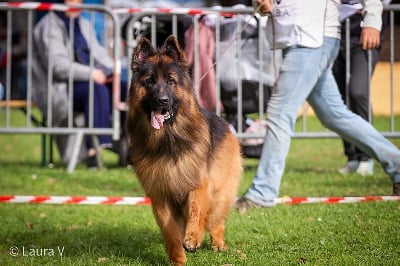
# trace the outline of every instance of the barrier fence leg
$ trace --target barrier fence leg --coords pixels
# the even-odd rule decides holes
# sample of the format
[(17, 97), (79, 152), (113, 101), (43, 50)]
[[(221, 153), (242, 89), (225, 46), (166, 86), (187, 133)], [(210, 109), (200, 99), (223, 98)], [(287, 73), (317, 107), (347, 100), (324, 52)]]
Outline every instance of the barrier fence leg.
[(74, 145), (71, 158), (69, 162), (67, 171), (68, 173), (72, 173), (74, 170), (76, 166), (78, 160), (80, 149), (80, 148), (82, 144), (83, 137), (84, 135), (82, 131), (79, 131), (76, 135), (76, 141)]
[(42, 134), (41, 137), (42, 154), (41, 163), (42, 167), (45, 167), (47, 162), (47, 158), (45, 157), (47, 157), (46, 140), (46, 134)]
[(49, 159), (48, 166), (51, 168), (55, 167), (54, 166), (54, 158), (53, 141), (53, 135), (49, 135)]

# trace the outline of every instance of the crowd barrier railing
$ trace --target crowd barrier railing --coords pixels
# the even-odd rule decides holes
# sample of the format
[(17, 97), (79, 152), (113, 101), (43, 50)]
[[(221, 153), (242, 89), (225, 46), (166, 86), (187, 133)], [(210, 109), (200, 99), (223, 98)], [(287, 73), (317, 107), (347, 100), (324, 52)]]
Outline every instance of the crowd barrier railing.
[[(32, 31), (34, 23), (33, 15), (35, 11), (65, 11), (68, 7), (56, 4), (30, 3), (1, 3), (0, 11), (6, 11), (7, 19), (11, 20), (13, 11), (25, 11), (28, 17), (27, 50), (27, 94), (25, 100), (27, 117), (25, 125), (14, 126), (11, 116), (12, 101), (10, 87), (11, 66), (7, 62), (4, 106), (0, 114), (4, 116), (4, 125), (0, 125), (0, 133), (32, 133), (54, 135), (64, 135), (73, 134), (77, 136), (72, 159), (68, 164), (69, 173), (74, 169), (82, 140), (84, 135), (112, 135), (114, 139), (118, 139), (121, 128), (120, 119), (120, 112), (126, 108), (119, 98), (121, 74), (127, 72), (127, 81), (130, 81), (129, 62), (134, 48), (140, 37), (145, 36), (158, 46), (168, 34), (172, 34), (177, 36), (182, 46), (192, 59), (191, 65), (194, 89), (199, 98), (199, 102), (229, 120), (238, 138), (243, 140), (262, 139), (265, 134), (262, 122), (259, 130), (247, 132), (249, 117), (265, 122), (268, 98), (277, 76), (280, 62), (280, 51), (274, 52), (269, 49), (264, 30), (265, 17), (255, 17), (253, 8), (236, 9), (232, 8), (213, 9), (209, 8), (196, 9), (188, 8), (163, 8), (109, 7), (102, 5), (84, 5), (76, 7), (89, 12), (101, 12), (110, 19), (112, 51), (112, 55), (115, 61), (115, 73), (113, 83), (113, 128), (103, 129), (88, 127), (74, 127), (73, 122), (73, 111), (69, 110), (67, 127), (56, 127), (47, 121), (45, 125), (32, 125), (30, 118), (33, 107), (31, 81), (32, 69), (30, 63), (32, 50)], [(394, 33), (394, 14), (400, 11), (400, 5), (390, 5), (384, 9), (390, 13), (389, 35), (390, 73), (390, 79), (385, 90), (390, 90), (389, 111), (390, 121), (389, 130), (380, 132), (387, 137), (400, 137), (400, 131), (396, 127), (399, 114), (395, 112), (396, 103), (395, 98), (396, 85), (395, 80), (395, 51), (399, 49), (396, 45)], [(293, 138), (336, 138), (337, 134), (326, 129), (318, 131), (310, 130), (307, 126), (309, 110), (305, 103), (299, 114), (300, 129), (296, 129)], [(206, 69), (199, 61), (205, 59), (204, 47), (212, 44), (214, 51)], [(11, 37), (7, 35), (7, 58), (11, 57)], [(211, 29), (210, 39), (201, 39), (205, 28)], [(49, 109), (46, 116), (51, 116), (53, 110)], [(212, 86), (205, 91), (205, 85)], [(11, 32), (13, 28), (8, 28), (6, 32)], [(192, 48), (189, 52), (188, 47)]]
[[(41, 3), (31, 2), (9, 2), (7, 3), (0, 3), (0, 11), (6, 16), (7, 22), (5, 46), (4, 53), (6, 60), (6, 65), (2, 70), (5, 80), (3, 85), (5, 89), (4, 97), (0, 114), (3, 120), (0, 126), (0, 133), (29, 133), (47, 135), (75, 135), (75, 141), (73, 142), (72, 152), (68, 164), (68, 172), (72, 172), (77, 164), (81, 146), (84, 136), (89, 135), (111, 135), (114, 140), (118, 140), (120, 136), (121, 125), (120, 120), (120, 112), (126, 109), (124, 101), (122, 103), (120, 97), (121, 61), (119, 40), (120, 42), (119, 20), (109, 7), (102, 5), (91, 5), (69, 6), (58, 4)], [(36, 16), (39, 11), (53, 12), (58, 11), (72, 11), (77, 10), (90, 13), (89, 18), (91, 24), (94, 25), (94, 13), (100, 13), (104, 15), (108, 22), (108, 31), (111, 31), (111, 50), (110, 54), (114, 61), (114, 73), (112, 83), (112, 127), (108, 128), (93, 128), (93, 122), (89, 122), (88, 126), (82, 125), (77, 126), (74, 122), (74, 116), (72, 90), (73, 79), (72, 74), (72, 57), (70, 58), (71, 66), (69, 69), (69, 85), (67, 89), (68, 95), (68, 113), (65, 125), (53, 125), (53, 110), (58, 107), (49, 104), (46, 111), (42, 113), (43, 119), (43, 123), (32, 123), (31, 119), (34, 113), (35, 104), (32, 100), (32, 73), (33, 69), (32, 60), (33, 53), (39, 53), (42, 51), (33, 49), (33, 31), (36, 20)], [(20, 101), (26, 113), (26, 121), (21, 126), (21, 121), (16, 121), (12, 115), (12, 110), (16, 102), (12, 97), (12, 92), (13, 88), (12, 79), (13, 63), (15, 63), (12, 57), (13, 50), (12, 37), (12, 32), (16, 29), (12, 26), (14, 21), (22, 20), (22, 17), (15, 17), (16, 14), (22, 15), (26, 22), (23, 26), (26, 31), (22, 37), (26, 39), (26, 45), (25, 56), (23, 60), (26, 65), (26, 70), (19, 74), (26, 77), (26, 94)], [(89, 121), (93, 121), (93, 81), (91, 77), (90, 82)], [(48, 97), (47, 102), (51, 103), (53, 91), (52, 83), (53, 75), (50, 70), (47, 81), (48, 87)], [(54, 58), (50, 58), (48, 64), (49, 68), (54, 62)], [(90, 66), (93, 70), (93, 60), (90, 60)], [(92, 39), (87, 42), (94, 41)]]
[[(124, 7), (113, 9), (122, 19), (124, 25), (122, 34), (126, 39), (126, 52), (128, 60), (132, 50), (141, 36), (147, 37), (155, 44), (159, 45), (163, 41), (160, 37), (160, 32), (163, 32), (163, 36), (170, 34), (177, 35), (179, 40), (186, 40), (184, 35), (180, 36), (181, 32), (179, 20), (190, 21), (183, 34), (187, 34), (187, 28), (194, 27), (193, 41), (194, 53), (193, 73), (194, 87), (197, 94), (201, 95), (201, 87), (202, 81), (212, 68), (215, 73), (215, 88), (214, 92), (216, 101), (213, 106), (213, 110), (218, 114), (225, 116), (232, 114), (235, 118), (234, 124), (237, 136), (242, 139), (264, 138), (264, 130), (256, 132), (246, 132), (247, 125), (246, 96), (257, 96), (256, 101), (250, 101), (253, 105), (252, 112), (259, 120), (264, 120), (266, 116), (265, 112), (269, 90), (265, 90), (265, 86), (271, 89), (279, 71), (280, 57), (279, 51), (273, 52), (268, 49), (265, 38), (265, 30), (262, 25), (265, 18), (257, 18), (257, 47), (251, 51), (257, 54), (251, 55), (246, 49), (250, 46), (246, 41), (252, 36), (249, 32), (254, 24), (254, 8), (237, 9), (233, 8), (214, 9), (210, 8), (197, 9), (183, 8), (128, 8)], [(381, 130), (382, 134), (387, 137), (400, 137), (400, 132), (396, 126), (396, 113), (394, 107), (396, 106), (395, 95), (396, 85), (394, 80), (396, 65), (394, 58), (395, 50), (400, 48), (395, 46), (394, 37), (394, 14), (399, 11), (400, 5), (391, 5), (384, 8), (389, 14), (389, 36), (388, 40), (390, 52), (390, 81), (386, 84), (379, 84), (386, 87), (380, 89), (389, 91), (391, 96), (387, 105), (390, 109), (388, 113), (390, 120), (388, 130)], [(321, 130), (312, 130), (307, 127), (311, 108), (305, 103), (299, 111), (298, 126), (292, 137), (297, 138), (337, 138), (337, 134), (322, 127)], [(203, 76), (198, 63), (204, 56), (199, 49), (210, 42), (215, 42), (215, 55), (213, 63)], [(213, 21), (211, 27), (214, 32), (214, 38), (205, 41), (200, 39), (202, 25), (206, 19)], [(256, 77), (256, 86), (249, 84), (243, 65), (247, 66), (246, 61), (254, 59), (254, 72), (252, 78)], [(234, 97), (237, 101), (234, 110), (230, 107), (228, 113), (226, 106)], [(230, 35), (229, 41), (223, 39), (233, 24), (236, 28)], [(166, 28), (158, 28), (168, 22), (170, 26), (165, 33)], [(223, 99), (226, 94), (230, 95), (231, 99)], [(249, 88), (256, 91), (252, 95)], [(234, 77), (231, 81), (226, 79)], [(223, 102), (222, 106), (217, 102)]]

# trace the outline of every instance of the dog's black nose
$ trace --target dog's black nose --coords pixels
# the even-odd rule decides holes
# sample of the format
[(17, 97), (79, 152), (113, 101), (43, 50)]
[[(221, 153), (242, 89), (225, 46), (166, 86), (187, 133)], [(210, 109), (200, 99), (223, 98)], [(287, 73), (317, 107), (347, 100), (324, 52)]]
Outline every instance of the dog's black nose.
[(169, 103), (169, 99), (168, 95), (164, 94), (160, 94), (162, 95), (158, 95), (157, 100), (158, 104), (163, 105), (167, 105)]

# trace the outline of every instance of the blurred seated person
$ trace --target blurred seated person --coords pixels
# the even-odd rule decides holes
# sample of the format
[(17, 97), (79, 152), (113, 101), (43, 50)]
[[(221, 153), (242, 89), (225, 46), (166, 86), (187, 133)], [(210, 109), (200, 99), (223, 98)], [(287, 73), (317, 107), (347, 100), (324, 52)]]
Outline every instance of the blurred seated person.
[[(0, 81), (4, 87), (10, 82), (10, 88), (9, 95), (11, 99), (26, 99), (27, 77), (27, 30), (27, 19), (26, 12), (22, 10), (13, 10), (11, 18), (9, 21), (7, 14), (8, 10), (0, 10), (0, 51), (0, 76)], [(7, 77), (7, 65), (10, 64), (11, 69), (11, 73), (10, 77)], [(10, 32), (11, 46), (8, 48), (8, 29)], [(10, 58), (8, 58), (7, 51), (10, 47)], [(16, 2), (15, 0), (7, 2)]]
[[(34, 29), (33, 77), (32, 81), (33, 89), (33, 99), (46, 117), (47, 113), (48, 89), (47, 85), (49, 72), (53, 74), (52, 85), (52, 126), (66, 126), (68, 111), (68, 82), (70, 73), (72, 69), (73, 87), (73, 112), (85, 114), (85, 126), (88, 127), (89, 115), (89, 85), (92, 78), (94, 87), (93, 128), (112, 128), (112, 78), (114, 66), (114, 62), (105, 49), (95, 37), (94, 29), (90, 22), (80, 16), (80, 10), (72, 10), (64, 12), (49, 12), (39, 20)], [(97, 167), (96, 153), (91, 136), (86, 136), (85, 142), (87, 151), (86, 158), (86, 163), (89, 168)], [(70, 155), (65, 153), (71, 145), (62, 140), (63, 136), (56, 136), (58, 147), (64, 161), (68, 161)], [(107, 135), (97, 136), (100, 147), (112, 149), (113, 142), (111, 136)], [(70, 18), (73, 18), (73, 61), (71, 66), (70, 43)], [(82, 5), (82, 0), (64, 0), (65, 5)], [(126, 84), (121, 84), (121, 99), (125, 99), (126, 93)], [(95, 67), (89, 67), (90, 55), (91, 50)], [(48, 64), (50, 57), (52, 59), (51, 70)]]

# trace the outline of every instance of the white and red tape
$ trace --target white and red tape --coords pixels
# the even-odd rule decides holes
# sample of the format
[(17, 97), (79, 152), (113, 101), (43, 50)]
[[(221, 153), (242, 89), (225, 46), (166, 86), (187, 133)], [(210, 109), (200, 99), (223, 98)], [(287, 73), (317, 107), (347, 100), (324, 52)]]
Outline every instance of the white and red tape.
[[(197, 15), (216, 14), (218, 13), (223, 16), (234, 16), (236, 13), (222, 11), (215, 9), (216, 10), (210, 9), (182, 8), (170, 8), (150, 7), (142, 8), (113, 8), (112, 11), (117, 14), (136, 13), (153, 13), (160, 14), (160, 13), (169, 14)], [(47, 3), (45, 2), (9, 2), (3, 5), (15, 8), (22, 9), (28, 9), (46, 11), (56, 11), (54, 10), (63, 11), (75, 11), (81, 9), (78, 5), (74, 6), (70, 6), (62, 4)]]
[[(146, 197), (116, 197), (94, 196), (32, 196), (10, 195), (0, 195), (0, 203), (21, 203), (44, 204), (66, 204), (89, 205), (150, 205), (151, 203), (150, 199)], [(285, 204), (289, 205), (313, 203), (324, 203), (328, 204), (349, 203), (381, 201), (400, 201), (400, 196), (364, 196), (362, 197), (284, 197), (275, 199), (275, 204)]]
[(151, 204), (149, 198), (143, 197), (115, 197), (93, 196), (31, 196), (9, 195), (0, 195), (0, 203), (26, 203), (59, 204), (69, 204), (92, 205), (147, 205)]
[(290, 204), (288, 205), (294, 204), (317, 203), (335, 204), (340, 203), (355, 203), (360, 202), (383, 201), (400, 201), (400, 196), (362, 196), (358, 197), (284, 197), (275, 199), (275, 203), (280, 204)]

